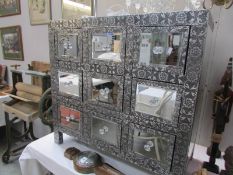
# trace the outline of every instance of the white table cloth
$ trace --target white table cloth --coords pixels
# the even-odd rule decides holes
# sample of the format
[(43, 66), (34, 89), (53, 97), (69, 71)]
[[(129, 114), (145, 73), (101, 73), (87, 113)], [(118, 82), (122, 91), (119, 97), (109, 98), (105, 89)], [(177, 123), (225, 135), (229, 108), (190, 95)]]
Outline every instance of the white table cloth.
[[(82, 151), (89, 150), (93, 150), (79, 144), (71, 137), (64, 134), (64, 143), (60, 145), (54, 143), (54, 134), (52, 133), (33, 142), (28, 145), (24, 150), (19, 159), (22, 175), (45, 175), (49, 172), (46, 170), (48, 170), (56, 175), (83, 175), (75, 171), (73, 167), (72, 161), (64, 157), (64, 151), (69, 147), (76, 147)], [(133, 167), (104, 155), (96, 152), (100, 154), (104, 161), (110, 164), (114, 167), (127, 175), (133, 175), (137, 174), (144, 175), (148, 175), (147, 173), (140, 171)], [(96, 175), (92, 173), (91, 175)]]
[[(64, 134), (64, 143), (60, 145), (54, 143), (54, 134), (52, 133), (33, 142), (28, 145), (24, 150), (19, 159), (22, 175), (46, 175), (48, 172), (48, 170), (56, 175), (83, 175), (75, 171), (73, 167), (72, 161), (65, 158), (64, 153), (65, 149), (69, 147), (75, 147), (83, 151), (88, 150), (92, 150), (77, 143), (73, 138)], [(148, 174), (126, 164), (99, 153), (102, 156), (103, 160), (127, 175), (148, 175)], [(207, 161), (208, 157), (205, 152), (207, 148), (200, 146), (196, 146), (194, 153), (194, 159), (198, 159), (199, 161), (192, 160), (189, 164), (188, 169), (186, 175), (191, 175), (193, 171), (201, 167), (202, 161)], [(217, 160), (217, 164), (220, 166), (220, 170), (224, 168), (224, 164), (223, 160)], [(215, 175), (214, 173), (208, 173), (208, 175)], [(89, 175), (94, 175), (93, 173)]]

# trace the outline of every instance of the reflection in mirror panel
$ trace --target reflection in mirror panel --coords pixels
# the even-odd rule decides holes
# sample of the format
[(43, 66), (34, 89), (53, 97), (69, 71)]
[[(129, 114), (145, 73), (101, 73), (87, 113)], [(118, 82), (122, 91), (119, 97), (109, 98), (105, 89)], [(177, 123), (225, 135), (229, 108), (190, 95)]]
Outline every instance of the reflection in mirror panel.
[(121, 62), (120, 54), (121, 50), (121, 46), (122, 34), (120, 33), (115, 33), (109, 32), (107, 33), (94, 33), (92, 37), (92, 59), (100, 60), (105, 61)]
[(170, 145), (168, 140), (165, 140), (167, 139), (162, 137), (154, 134), (150, 134), (136, 129), (134, 130), (133, 143), (133, 150), (134, 152), (146, 157), (151, 158), (164, 163), (167, 163), (167, 153)]
[(60, 92), (76, 96), (79, 96), (79, 78), (80, 78), (78, 74), (67, 73), (63, 72), (59, 72), (59, 90)]
[(173, 90), (169, 90), (158, 87), (153, 87), (141, 84), (137, 84), (136, 98), (135, 111), (141, 112), (147, 114), (158, 117), (168, 120), (172, 121), (173, 119), (173, 115), (175, 107), (177, 92)]
[(119, 133), (118, 128), (118, 124), (113, 122), (108, 121), (97, 118), (93, 118), (92, 121), (92, 136), (93, 136), (101, 140), (108, 142), (108, 143), (113, 145), (117, 145), (117, 138)]
[(79, 49), (78, 48), (78, 44), (77, 35), (59, 35), (58, 41), (59, 39), (58, 50), (58, 54), (60, 57), (63, 56), (70, 56), (77, 57)]
[(110, 79), (100, 79), (92, 78), (92, 100), (97, 101), (99, 101), (115, 105), (117, 105), (118, 89), (118, 82)]
[(69, 127), (73, 129), (79, 129), (80, 125), (80, 112), (67, 107), (61, 105), (59, 109), (60, 113), (60, 115), (61, 125)]
[(179, 61), (179, 55), (181, 44), (181, 34), (169, 33), (162, 32), (158, 33), (141, 33), (140, 45), (140, 49), (139, 64), (148, 65), (160, 64), (165, 65), (177, 65)]

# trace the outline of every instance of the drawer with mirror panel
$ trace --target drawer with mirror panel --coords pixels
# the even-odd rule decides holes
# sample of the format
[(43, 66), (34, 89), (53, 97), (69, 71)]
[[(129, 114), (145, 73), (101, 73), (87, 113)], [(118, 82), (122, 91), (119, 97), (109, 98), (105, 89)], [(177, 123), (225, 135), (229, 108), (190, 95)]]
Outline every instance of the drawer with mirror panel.
[(127, 47), (128, 49), (130, 59), (133, 63), (133, 77), (143, 78), (145, 79), (161, 81), (176, 83), (181, 83), (184, 73), (185, 69), (185, 65), (187, 54), (189, 35), (189, 26), (178, 26), (174, 27), (132, 27), (128, 28), (127, 39), (127, 45), (134, 47)]
[[(143, 168), (148, 169), (148, 168), (156, 172), (157, 170), (158, 175), (160, 171), (169, 173), (171, 168), (172, 162), (173, 151), (175, 143), (175, 136), (170, 134), (145, 127), (131, 123), (129, 127), (128, 152), (126, 156), (126, 157), (130, 162), (135, 163), (139, 166)], [(159, 166), (159, 170), (155, 169), (158, 168)]]
[(80, 29), (72, 29), (74, 30), (66, 29), (68, 30), (61, 31), (57, 31), (55, 37), (56, 42), (57, 42), (56, 46), (58, 46), (54, 49), (56, 49), (55, 56), (56, 56), (58, 60), (66, 61), (81, 62), (82, 62), (82, 30)]
[(58, 88), (59, 94), (66, 96), (69, 96), (73, 98), (78, 99), (81, 101), (82, 101), (82, 72), (80, 71), (81, 72), (72, 73), (68, 72), (58, 71), (58, 81), (59, 86)]
[(180, 109), (182, 93), (182, 86), (167, 83), (152, 81), (145, 80), (133, 78), (132, 83), (132, 87), (131, 114), (137, 116), (139, 121), (144, 121), (144, 123), (154, 121), (176, 126), (179, 120)]
[(84, 72), (84, 101), (88, 104), (101, 106), (116, 111), (122, 111), (123, 95), (123, 82), (124, 80), (122, 76), (111, 75), (95, 73), (96, 72)]
[(121, 138), (121, 120), (114, 118), (116, 117), (110, 116), (105, 116), (101, 114), (95, 115), (88, 113), (89, 119), (90, 117), (90, 122), (88, 125), (89, 130), (87, 132), (89, 133), (90, 137), (90, 141), (91, 145), (92, 145), (98, 149), (109, 153), (113, 155), (119, 156), (120, 152)]
[[(125, 55), (125, 47), (126, 33), (126, 29), (121, 27), (122, 28), (118, 27), (111, 28), (111, 27), (106, 28), (102, 27), (104, 28), (87, 28), (84, 35), (83, 39), (85, 40), (83, 48), (83, 57), (85, 65), (86, 70), (94, 71), (102, 73), (115, 74), (121, 75), (124, 73)], [(92, 68), (89, 69), (88, 66)]]

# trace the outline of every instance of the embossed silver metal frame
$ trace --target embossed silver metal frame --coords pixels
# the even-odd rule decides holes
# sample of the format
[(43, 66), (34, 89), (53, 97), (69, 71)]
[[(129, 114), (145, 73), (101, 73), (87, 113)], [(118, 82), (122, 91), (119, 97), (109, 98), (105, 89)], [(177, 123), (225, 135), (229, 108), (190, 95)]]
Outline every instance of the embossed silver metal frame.
[[(164, 132), (159, 131), (146, 127), (130, 123), (129, 128), (128, 148), (128, 152), (126, 156), (126, 159), (132, 163), (133, 163), (142, 168), (145, 169), (149, 170), (158, 174), (163, 174), (165, 171), (167, 175), (170, 172), (172, 163), (173, 151), (175, 143), (175, 136), (168, 134)], [(167, 140), (169, 149), (167, 151), (166, 161), (167, 163), (166, 164), (158, 161), (154, 159), (146, 157), (135, 152), (134, 152), (133, 148), (134, 140), (134, 131), (135, 129), (140, 130), (140, 131), (154, 135), (159, 136), (166, 139)]]
[[(83, 53), (82, 44), (82, 29), (67, 29), (69, 28), (62, 30), (56, 30), (55, 35), (55, 46), (56, 44), (55, 51), (56, 49), (55, 56), (58, 59), (56, 60), (67, 61), (78, 62), (82, 62), (82, 51)], [(77, 56), (67, 55), (59, 55), (59, 51), (60, 41), (61, 43), (63, 39), (66, 39), (70, 37), (76, 37), (76, 46), (71, 46), (77, 48)]]
[[(61, 133), (63, 132), (77, 138), (79, 142), (84, 143), (92, 147), (94, 146), (90, 141), (90, 135), (86, 131), (90, 130), (91, 119), (87, 113), (90, 113), (94, 116), (99, 117), (103, 116), (104, 119), (110, 120), (114, 118), (122, 120), (121, 153), (111, 153), (112, 149), (107, 144), (103, 144), (102, 152), (108, 154), (135, 165), (142, 165), (146, 162), (148, 166), (143, 167), (151, 174), (162, 175), (184, 175), (187, 161), (187, 153), (191, 136), (200, 76), (203, 51), (206, 36), (208, 20), (208, 13), (205, 9), (198, 11), (186, 11), (166, 13), (156, 13), (140, 15), (115, 16), (107, 17), (89, 17), (80, 19), (68, 20), (61, 20), (49, 23), (49, 37), (51, 66), (51, 81), (53, 104), (53, 112), (55, 123), (55, 138), (61, 144)], [(185, 64), (185, 74), (182, 74), (174, 79), (173, 73), (178, 71), (170, 66), (167, 75), (161, 74), (159, 79), (159, 72), (152, 72), (148, 67), (149, 77), (142, 78), (149, 80), (155, 80), (172, 83), (180, 86), (183, 90), (180, 110), (179, 121), (176, 126), (151, 120), (145, 121), (142, 119), (130, 114), (132, 74), (132, 64), (130, 52), (126, 52), (125, 63), (124, 67), (115, 65), (110, 66), (104, 63), (92, 64), (88, 62), (83, 63), (71, 61), (59, 60), (55, 55), (57, 46), (56, 45), (55, 35), (57, 31), (82, 29), (83, 43), (85, 47), (89, 47), (87, 29), (100, 28), (122, 28), (126, 29), (130, 27), (149, 27), (147, 26), (156, 27), (189, 26), (190, 28), (186, 63)], [(58, 94), (58, 87), (57, 74), (59, 70), (72, 73), (84, 71), (114, 75), (122, 75), (124, 78), (124, 89), (123, 112), (114, 111), (110, 108), (83, 103), (82, 101)], [(158, 163), (154, 164), (146, 161), (149, 159), (132, 159), (127, 156), (128, 151), (129, 127), (130, 122), (134, 123), (141, 126), (149, 127), (153, 130), (156, 130), (174, 135), (176, 139), (172, 164), (171, 171), (164, 171), (164, 166)], [(61, 127), (58, 122), (58, 111), (56, 106), (60, 101), (67, 106), (75, 109), (82, 108), (84, 124), (82, 128), (82, 136), (70, 129)], [(132, 44), (126, 46), (126, 50), (133, 48)], [(89, 59), (87, 49), (84, 57)], [(155, 78), (151, 78), (156, 74)]]
[[(135, 77), (145, 79), (161, 81), (175, 83), (180, 83), (179, 78), (180, 78), (184, 75), (186, 58), (187, 56), (187, 52), (189, 36), (189, 26), (183, 26), (161, 27), (134, 27), (130, 26), (132, 27), (128, 27), (127, 34), (127, 45), (132, 46), (130, 47), (126, 47), (128, 48), (127, 52), (130, 59), (133, 64), (132, 76)], [(147, 66), (148, 65), (139, 64), (140, 46), (141, 38), (141, 34), (144, 33), (157, 33), (159, 34), (160, 32), (175, 33), (175, 34), (180, 33), (182, 37), (182, 41), (179, 49), (180, 49), (178, 57), (178, 60), (177, 65), (173, 65), (151, 64)]]
[[(124, 80), (122, 76), (113, 75), (103, 74), (92, 72), (84, 72), (84, 103), (88, 105), (88, 104), (106, 108), (110, 109), (114, 111), (118, 111), (120, 112), (122, 111), (123, 99), (123, 86)], [(118, 90), (117, 103), (116, 107), (115, 105), (99, 101), (95, 101), (91, 100), (92, 96), (92, 78), (101, 79), (110, 79), (118, 82)]]
[[(182, 87), (181, 87), (178, 85), (171, 84), (167, 83), (152, 81), (139, 79), (133, 78), (132, 83), (132, 90), (131, 109), (131, 113), (138, 118), (138, 120), (143, 122), (146, 123), (150, 121), (151, 122), (153, 121), (157, 123), (162, 123), (170, 125), (177, 126), (177, 125), (179, 118), (180, 107), (181, 103), (182, 91)], [(175, 106), (172, 118), (172, 121), (168, 120), (158, 117), (147, 114), (142, 112), (136, 111), (135, 112), (136, 94), (137, 88), (137, 84), (140, 84), (152, 87), (156, 87), (168, 90), (173, 90), (177, 92)]]
[[(84, 70), (89, 71), (94, 71), (100, 73), (115, 74), (119, 75), (123, 75), (124, 74), (125, 54), (126, 31), (126, 28), (120, 27), (101, 27), (97, 28), (85, 28), (83, 34), (83, 62), (85, 63), (84, 68)], [(94, 33), (108, 33), (106, 32), (120, 33), (122, 34), (121, 47), (121, 52), (120, 54), (121, 62), (117, 63), (117, 62), (92, 59), (92, 37)]]

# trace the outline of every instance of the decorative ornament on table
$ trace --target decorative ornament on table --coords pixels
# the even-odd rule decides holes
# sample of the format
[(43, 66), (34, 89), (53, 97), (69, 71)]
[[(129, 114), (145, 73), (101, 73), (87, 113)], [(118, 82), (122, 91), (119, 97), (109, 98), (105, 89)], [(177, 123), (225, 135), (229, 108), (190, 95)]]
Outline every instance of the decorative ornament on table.
[(86, 174), (94, 173), (94, 169), (98, 166), (101, 166), (103, 164), (101, 158), (97, 153), (88, 151), (84, 151), (74, 157), (73, 160), (74, 167), (76, 171), (81, 173)]

